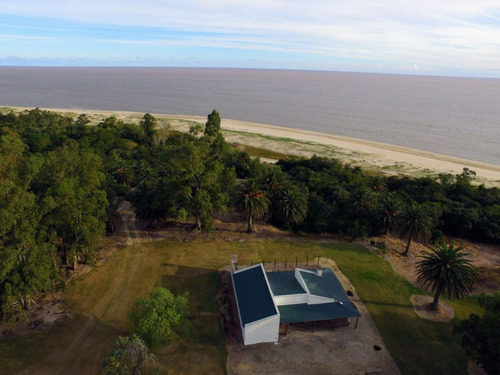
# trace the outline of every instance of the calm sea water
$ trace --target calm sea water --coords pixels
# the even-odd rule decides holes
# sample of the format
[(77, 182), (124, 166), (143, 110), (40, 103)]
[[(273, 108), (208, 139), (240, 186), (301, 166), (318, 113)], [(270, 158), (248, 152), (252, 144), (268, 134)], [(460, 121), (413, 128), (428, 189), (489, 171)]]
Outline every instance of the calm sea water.
[(50, 68), (0, 67), (0, 106), (15, 106), (115, 110), (177, 114), (206, 115), (216, 108), (222, 117), (298, 128), (400, 145), (500, 165), (500, 79), (456, 78), (305, 71), (233, 69), (153, 68)]

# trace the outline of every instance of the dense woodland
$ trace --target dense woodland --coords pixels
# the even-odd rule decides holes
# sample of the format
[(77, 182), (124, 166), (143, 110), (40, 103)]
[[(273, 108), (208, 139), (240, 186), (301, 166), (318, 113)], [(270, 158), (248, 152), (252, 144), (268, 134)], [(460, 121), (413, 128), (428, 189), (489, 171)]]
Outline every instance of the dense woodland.
[(193, 222), (193, 230), (214, 231), (214, 214), (237, 210), (248, 223), (248, 231), (253, 232), (253, 220), (260, 218), (282, 229), (298, 232), (329, 233), (348, 239), (391, 233), (411, 241), (420, 238), (437, 242), (447, 235), (483, 242), (500, 244), (500, 189), (474, 185), (474, 172), (466, 169), (460, 175), (440, 175), (434, 178), (389, 177), (366, 172), (361, 168), (334, 159), (320, 158), (280, 160), (277, 164), (266, 164), (227, 143), (221, 133), (219, 115), (215, 110), (208, 116), (206, 127), (193, 127), (188, 134), (159, 128), (153, 116), (146, 114), (139, 125), (121, 122), (112, 116), (94, 127), (84, 114), (75, 119), (50, 112), (37, 109), (15, 114), (0, 114), (0, 314), (3, 319), (19, 319), (36, 293), (63, 287), (67, 270), (76, 268), (79, 262), (94, 263), (100, 237), (117, 229), (120, 221), (118, 209), (124, 199), (132, 202), (137, 218), (154, 227), (172, 221)]

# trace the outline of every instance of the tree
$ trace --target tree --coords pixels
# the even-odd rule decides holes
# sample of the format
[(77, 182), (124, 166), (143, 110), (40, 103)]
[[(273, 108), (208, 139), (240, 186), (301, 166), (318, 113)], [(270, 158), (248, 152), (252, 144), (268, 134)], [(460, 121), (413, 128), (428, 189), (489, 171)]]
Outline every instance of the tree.
[(461, 321), (460, 325), (455, 327), (454, 332), (463, 335), (460, 343), (469, 357), (489, 374), (491, 375), (500, 373), (500, 337), (498, 333), (500, 332), (500, 292), (497, 292), (493, 295), (486, 295), (484, 292), (479, 298), (479, 303), (484, 310), (483, 316), (479, 316), (475, 314), (470, 314), (469, 318)]
[(105, 222), (107, 204), (106, 193), (102, 186), (105, 176), (101, 171), (101, 158), (93, 152), (79, 149), (78, 144), (74, 141), (68, 141), (61, 147), (48, 153), (46, 161), (38, 180), (37, 185), (40, 192), (44, 197), (47, 213), (43, 219), (49, 229), (57, 234), (66, 264), (72, 264), (74, 269), (80, 257), (84, 257), (86, 261), (93, 260), (96, 246), (101, 235), (105, 233)]
[(362, 186), (351, 193), (350, 204), (349, 206), (352, 208), (353, 212), (362, 217), (368, 217), (372, 213), (376, 206), (376, 196), (374, 192), (370, 189)]
[(10, 133), (0, 137), (0, 318), (13, 321), (25, 318), (25, 312), (35, 294), (41, 291), (48, 290), (52, 285), (52, 281), (58, 276), (55, 246), (53, 240), (47, 234), (42, 225), (43, 208), (37, 203), (37, 198), (30, 188), (34, 177), (39, 170), (42, 160), (38, 157), (28, 154), (27, 147), (16, 133)]
[(374, 217), (377, 223), (382, 230), (384, 234), (390, 233), (396, 230), (398, 216), (400, 215), (403, 205), (401, 198), (396, 192), (391, 192), (381, 195), (376, 212)]
[(247, 233), (254, 233), (253, 220), (262, 216), (266, 213), (270, 203), (268, 198), (261, 187), (260, 187), (255, 179), (245, 179), (240, 187), (235, 205), (236, 210), (244, 214), (248, 222), (248, 226)]
[(148, 348), (140, 337), (134, 334), (132, 337), (120, 337), (114, 342), (115, 349), (107, 356), (102, 360), (102, 367), (106, 372), (107, 375), (121, 375), (130, 374), (134, 375), (147, 373), (156, 370), (158, 366), (155, 356), (150, 352)]
[(408, 238), (407, 244), (405, 250), (402, 255), (407, 257), (412, 239), (427, 236), (431, 233), (434, 223), (433, 218), (425, 206), (417, 204), (416, 202), (409, 202), (403, 209), (398, 219), (398, 226), (402, 234), (407, 236)]
[(186, 318), (188, 311), (188, 304), (187, 293), (182, 295), (176, 296), (167, 289), (162, 287), (158, 287), (151, 292), (148, 297), (138, 299), (134, 304), (130, 316), (135, 331), (144, 341), (148, 346), (154, 349), (164, 345), (168, 345), (172, 343), (176, 336), (188, 333), (188, 322)]
[(307, 188), (300, 189), (296, 184), (291, 186), (282, 188), (277, 192), (275, 201), (273, 203), (274, 208), (273, 211), (273, 216), (283, 225), (296, 225), (302, 222), (307, 216), (309, 192)]
[(469, 260), (465, 258), (467, 254), (462, 252), (462, 246), (455, 246), (455, 243), (448, 244), (443, 243), (431, 248), (431, 252), (424, 255), (422, 260), (418, 262), (416, 271), (418, 283), (422, 284), (425, 289), (429, 289), (434, 292), (434, 299), (430, 306), (431, 309), (437, 309), (440, 296), (444, 293), (451, 297), (458, 299), (471, 292), (477, 277), (476, 271)]
[(205, 127), (204, 134), (204, 138), (210, 146), (210, 157), (214, 159), (220, 160), (227, 154), (228, 150), (228, 146), (221, 131), (221, 121), (219, 113), (215, 110), (213, 110), (212, 113), (207, 116), (207, 121)]
[(154, 139), (156, 132), (155, 128), (157, 124), (156, 120), (153, 116), (148, 113), (146, 113), (140, 123), (140, 125), (143, 131), (144, 135), (145, 143), (151, 145)]
[(220, 135), (221, 124), (220, 126), (221, 121), (219, 113), (214, 109), (207, 117), (207, 121), (205, 126), (204, 135), (212, 139), (212, 140), (216, 138), (219, 133)]

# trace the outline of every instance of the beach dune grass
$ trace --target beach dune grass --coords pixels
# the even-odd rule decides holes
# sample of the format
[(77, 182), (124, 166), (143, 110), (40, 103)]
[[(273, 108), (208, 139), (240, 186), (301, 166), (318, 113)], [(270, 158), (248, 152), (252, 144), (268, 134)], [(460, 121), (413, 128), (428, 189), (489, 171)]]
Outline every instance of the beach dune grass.
[[(157, 286), (164, 286), (176, 293), (189, 292), (192, 327), (190, 336), (171, 348), (160, 350), (157, 355), (161, 365), (161, 374), (218, 374), (225, 373), (226, 361), (225, 335), (220, 323), (219, 308), (216, 298), (219, 288), (218, 269), (226, 265), (231, 254), (238, 254), (239, 263), (283, 261), (294, 262), (297, 256), (301, 262), (318, 256), (332, 258), (353, 284), (369, 310), (387, 345), (403, 374), (428, 374), (431, 369), (433, 374), (466, 374), (467, 361), (452, 332), (452, 324), (432, 322), (419, 318), (413, 311), (409, 296), (424, 293), (394, 272), (388, 263), (359, 245), (302, 240), (226, 242), (218, 241), (184, 243), (173, 239), (153, 243), (132, 245), (116, 252), (106, 263), (75, 282), (65, 292), (69, 308), (75, 312), (74, 317), (61, 323), (48, 333), (37, 333), (25, 337), (0, 341), (0, 373), (77, 374), (102, 373), (99, 362), (109, 351), (117, 336), (131, 333), (127, 317), (133, 302), (138, 298), (146, 295)], [(454, 321), (467, 317), (470, 312), (479, 312), (473, 298), (451, 303), (457, 312)]]

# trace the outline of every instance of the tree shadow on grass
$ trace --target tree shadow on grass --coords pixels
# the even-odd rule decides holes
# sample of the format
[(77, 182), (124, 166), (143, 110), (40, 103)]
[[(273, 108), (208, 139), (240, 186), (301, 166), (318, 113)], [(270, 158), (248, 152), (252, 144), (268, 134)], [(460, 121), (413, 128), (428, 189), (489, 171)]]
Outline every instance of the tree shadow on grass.
[(119, 335), (125, 335), (129, 333), (120, 331), (94, 316), (90, 317), (82, 314), (78, 314), (72, 317), (56, 323), (51, 330), (43, 333), (35, 333), (17, 338), (0, 341), (0, 350), (3, 354), (0, 359), (0, 374), (73, 374), (77, 375), (82, 374), (98, 373), (100, 371), (102, 358), (110, 352), (113, 343)]

